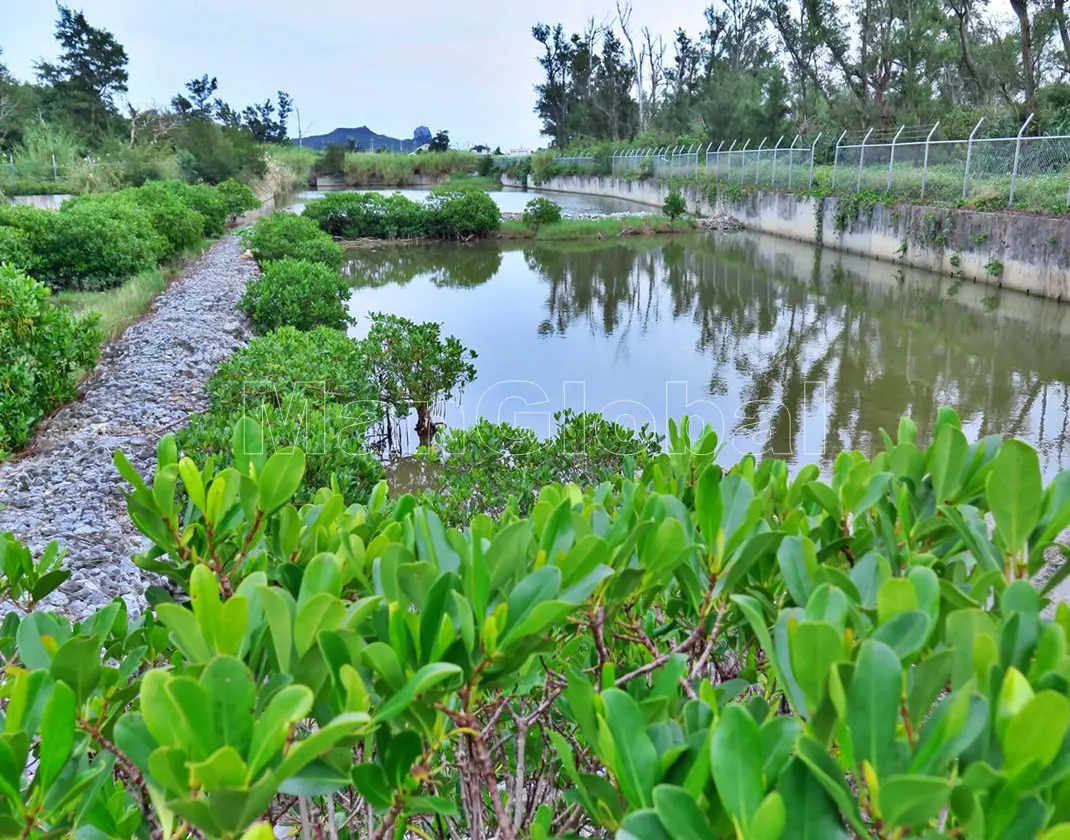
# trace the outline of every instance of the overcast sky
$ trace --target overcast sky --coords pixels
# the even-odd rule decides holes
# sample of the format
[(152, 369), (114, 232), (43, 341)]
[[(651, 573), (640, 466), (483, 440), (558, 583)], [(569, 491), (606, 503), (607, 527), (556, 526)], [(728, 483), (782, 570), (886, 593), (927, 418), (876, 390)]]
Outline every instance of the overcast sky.
[[(540, 47), (529, 33), (534, 22), (563, 23), (569, 31), (579, 30), (590, 15), (602, 20), (613, 7), (614, 0), (541, 0), (538, 4), (505, 0), (298, 0), (72, 0), (71, 5), (84, 11), (91, 24), (112, 31), (129, 55), (130, 99), (135, 105), (164, 104), (191, 78), (205, 74), (218, 77), (221, 97), (238, 108), (284, 89), (294, 97), (307, 134), (325, 133), (336, 127), (367, 125), (377, 133), (408, 138), (417, 125), (449, 130), (454, 143), (536, 147), (545, 143), (532, 109), (540, 69), (535, 61)], [(32, 78), (34, 61), (53, 58), (58, 50), (53, 34), (56, 11), (52, 0), (0, 0), (0, 47), (9, 70), (20, 79)], [(633, 29), (648, 25), (670, 42), (673, 30), (681, 24), (696, 35), (702, 23), (703, 0), (634, 0)]]

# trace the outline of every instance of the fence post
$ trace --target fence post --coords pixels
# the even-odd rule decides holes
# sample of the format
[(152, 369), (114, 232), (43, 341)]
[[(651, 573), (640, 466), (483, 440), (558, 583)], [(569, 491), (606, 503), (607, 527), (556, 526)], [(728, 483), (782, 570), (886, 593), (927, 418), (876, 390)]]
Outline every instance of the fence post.
[(905, 128), (905, 125), (902, 125), (893, 138), (890, 153), (890, 157), (887, 180), (886, 189), (890, 192), (892, 181), (892, 171), (894, 163), (895, 147), (897, 140)]
[(55, 154), (51, 154), (51, 159), (53, 175), (53, 180), (58, 180), (58, 173), (56, 161)]
[(763, 149), (768, 138), (767, 137), (762, 140), (760, 145), (758, 148), (756, 157), (755, 180), (755, 185), (757, 185), (759, 180), (759, 172), (762, 148)]
[[(835, 149), (833, 173), (832, 174), (832, 189), (835, 189), (837, 177), (838, 162), (841, 144), (848, 131), (844, 130), (837, 141)], [(812, 167), (811, 169), (811, 178), (812, 176)]]
[(962, 195), (963, 201), (967, 197), (969, 172), (972, 156), (972, 152), (975, 135), (984, 121), (984, 117), (981, 117), (969, 136), (968, 140), (966, 161), (964, 170), (964, 174)]
[(925, 194), (930, 145), (931, 139), (939, 127), (940, 123), (938, 120), (932, 128), (926, 138), (923, 162), (923, 171), (920, 196), (923, 200)]
[[(812, 189), (814, 165), (815, 162), (816, 146), (821, 137), (824, 132), (819, 132), (811, 147), (811, 151), (809, 171), (809, 178), (808, 189)], [(834, 168), (834, 174), (835, 172), (835, 166)]]
[(797, 143), (800, 139), (800, 135), (797, 134), (793, 140), (789, 152), (789, 167), (788, 190), (790, 191), (792, 186), (794, 153)]
[(778, 140), (774, 148), (773, 163), (771, 179), (771, 187), (775, 189), (776, 183), (776, 170), (778, 151), (784, 137), (782, 135)]
[(745, 158), (745, 154), (750, 141), (749, 137), (745, 142), (741, 150), (741, 162), (740, 183), (742, 185), (745, 174), (745, 169), (746, 163)]
[(864, 137), (861, 144), (857, 178), (856, 185), (856, 192), (860, 191), (861, 174), (864, 160), (864, 152), (866, 143), (869, 137), (873, 133), (873, 128), (870, 128)]
[[(729, 149), (726, 154), (728, 161), (728, 178), (731, 174), (731, 165), (732, 153), (737, 141), (734, 139), (731, 144)], [(717, 170), (717, 178), (720, 179), (720, 155), (718, 155)]]
[(1022, 125), (1017, 136), (1010, 188), (1008, 207), (1013, 206), (1016, 187), (1016, 183), (1019, 166), (1021, 142), (1024, 133), (1034, 116), (1032, 112)]

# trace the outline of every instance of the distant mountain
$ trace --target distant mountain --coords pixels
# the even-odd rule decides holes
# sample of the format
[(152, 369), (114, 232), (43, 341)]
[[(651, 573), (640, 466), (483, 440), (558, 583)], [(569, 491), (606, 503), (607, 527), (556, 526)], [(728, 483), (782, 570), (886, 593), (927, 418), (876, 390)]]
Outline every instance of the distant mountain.
[(355, 128), (338, 128), (327, 134), (303, 137), (302, 145), (313, 149), (320, 150), (329, 143), (347, 144), (351, 141), (361, 150), (379, 149), (385, 147), (395, 151), (410, 152), (433, 139), (430, 130), (425, 126), (419, 126), (414, 130), (412, 138), (403, 140), (376, 133), (366, 126)]

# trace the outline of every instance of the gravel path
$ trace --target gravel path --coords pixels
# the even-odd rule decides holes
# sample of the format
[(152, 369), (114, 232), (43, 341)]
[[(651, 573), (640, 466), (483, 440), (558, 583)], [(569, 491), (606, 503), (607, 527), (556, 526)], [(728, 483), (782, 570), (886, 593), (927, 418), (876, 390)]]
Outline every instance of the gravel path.
[(155, 444), (163, 435), (183, 425), (190, 414), (205, 409), (204, 383), (216, 367), (247, 340), (247, 326), (234, 307), (249, 277), (256, 272), (255, 262), (243, 258), (239, 240), (233, 235), (218, 241), (158, 298), (145, 318), (128, 328), (119, 341), (105, 347), (98, 368), (83, 385), (82, 396), (42, 424), (30, 449), (0, 466), (0, 532), (12, 531), (37, 554), (54, 538), (68, 548), (66, 564), (74, 574), (47, 603), (77, 619), (121, 595), (135, 614), (143, 607), (144, 578), (129, 558), (148, 545), (127, 518), (122, 492), (127, 488), (111, 462), (114, 449), (122, 449), (143, 476), (155, 466)]

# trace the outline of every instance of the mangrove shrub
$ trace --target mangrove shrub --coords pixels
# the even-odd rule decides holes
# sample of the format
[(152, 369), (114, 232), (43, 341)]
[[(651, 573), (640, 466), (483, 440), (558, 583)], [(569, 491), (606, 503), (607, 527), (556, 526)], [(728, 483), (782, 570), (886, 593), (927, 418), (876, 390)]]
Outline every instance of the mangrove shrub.
[(246, 246), (259, 261), (291, 258), (321, 263), (337, 270), (341, 266), (343, 257), (342, 249), (310, 219), (288, 212), (278, 212), (260, 219), (241, 235)]
[(352, 239), (365, 238), (400, 238), (463, 239), (486, 236), (500, 227), (501, 215), (496, 203), (484, 190), (435, 190), (422, 204), (399, 194), (385, 196), (371, 192), (346, 192), (333, 194), (307, 204), (302, 213), (305, 217), (316, 222), (322, 231), (332, 236)]
[(310, 330), (321, 326), (342, 329), (352, 321), (345, 306), (350, 291), (349, 284), (336, 270), (319, 262), (289, 258), (264, 262), (261, 276), (250, 280), (238, 305), (249, 315), (255, 331), (262, 334), (283, 326), (292, 326), (299, 330)]
[(181, 457), (173, 439), (162, 439), (153, 476), (141, 476), (117, 453), (132, 521), (152, 545), (137, 563), (173, 583), (150, 591), (151, 610), (135, 621), (119, 600), (80, 623), (32, 607), (57, 584), (12, 537), (0, 538), (1, 594), (31, 612), (10, 612), (0, 627), (4, 721), (0, 826), (22, 836), (272, 837), (275, 830), (339, 837), (532, 838), (823, 838), (1060, 838), (1070, 818), (1070, 665), (1067, 605), (1045, 612), (1048, 593), (1069, 568), (1061, 558), (1044, 586), (1031, 583), (1070, 516), (1069, 473), (1044, 486), (1036, 452), (1019, 440), (967, 440), (954, 413), (944, 410), (925, 449), (908, 419), (874, 458), (843, 451), (827, 473), (747, 456), (729, 468), (716, 463), (717, 436), (671, 425), (666, 450), (649, 459), (640, 476), (617, 476), (595, 486), (553, 483), (539, 489), (530, 516), (474, 514), (463, 529), (449, 528), (410, 495), (390, 499), (384, 484), (359, 501), (326, 487), (301, 506), (293, 502), (308, 467), (301, 449), (267, 452), (257, 423), (240, 420), (225, 469)]
[(0, 265), (0, 459), (9, 451), (26, 444), (37, 422), (55, 408), (75, 397), (79, 373), (95, 366), (103, 336), (96, 316), (76, 317), (68, 307), (55, 304), (47, 287), (33, 280), (11, 265)]

